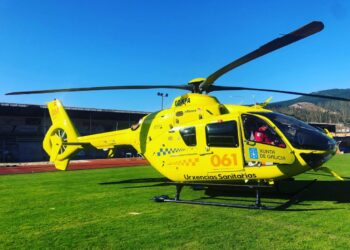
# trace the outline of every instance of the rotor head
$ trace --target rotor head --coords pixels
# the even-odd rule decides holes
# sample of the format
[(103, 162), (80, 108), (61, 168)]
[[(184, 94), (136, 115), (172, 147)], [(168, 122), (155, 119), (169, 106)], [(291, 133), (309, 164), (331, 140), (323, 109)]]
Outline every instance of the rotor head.
[(188, 83), (188, 85), (192, 87), (192, 93), (202, 93), (202, 92), (199, 87), (202, 83), (206, 81), (206, 78), (195, 78), (191, 80)]

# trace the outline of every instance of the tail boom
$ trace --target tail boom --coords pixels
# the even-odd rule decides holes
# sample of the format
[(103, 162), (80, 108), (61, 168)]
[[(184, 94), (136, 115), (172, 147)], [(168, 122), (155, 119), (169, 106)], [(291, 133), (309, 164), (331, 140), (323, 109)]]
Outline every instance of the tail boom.
[(119, 145), (131, 145), (140, 153), (140, 145), (138, 141), (139, 136), (139, 132), (128, 129), (90, 135), (80, 137), (59, 100), (55, 100), (48, 103), (48, 107), (50, 115), (52, 121), (52, 125), (47, 132), (44, 139), (43, 144), (44, 149), (50, 157), (50, 161), (54, 163), (56, 168), (62, 170), (66, 169), (70, 160), (78, 151), (82, 150), (86, 147), (92, 147), (98, 149), (109, 150), (111, 153), (115, 147)]

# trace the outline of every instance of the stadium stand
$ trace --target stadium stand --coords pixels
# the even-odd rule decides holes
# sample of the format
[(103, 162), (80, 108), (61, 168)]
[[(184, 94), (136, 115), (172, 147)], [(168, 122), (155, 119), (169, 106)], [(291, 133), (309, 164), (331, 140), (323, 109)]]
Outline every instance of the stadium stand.
[[(0, 162), (24, 162), (47, 161), (48, 157), (42, 148), (42, 143), (45, 133), (51, 125), (47, 107), (42, 105), (17, 104), (13, 103), (0, 103)], [(142, 117), (148, 114), (147, 112), (128, 111), (118, 110), (101, 109), (81, 108), (65, 107), (68, 114), (71, 118), (74, 124), (81, 135), (111, 131), (118, 129), (124, 129), (139, 121)], [(105, 157), (105, 152), (89, 150), (76, 155), (75, 159), (93, 159)], [(123, 157), (136, 156), (136, 151), (132, 148), (124, 147), (117, 151), (116, 157)]]

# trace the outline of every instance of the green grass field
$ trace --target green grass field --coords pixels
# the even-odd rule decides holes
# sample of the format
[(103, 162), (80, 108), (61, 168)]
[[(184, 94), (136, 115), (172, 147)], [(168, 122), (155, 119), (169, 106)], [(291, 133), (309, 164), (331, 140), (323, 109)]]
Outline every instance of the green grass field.
[[(296, 183), (305, 183), (316, 178), (320, 180), (302, 197), (302, 201), (285, 211), (267, 211), (168, 203), (156, 203), (149, 199), (156, 195), (168, 194), (174, 196), (174, 186), (161, 185), (161, 177), (152, 167), (140, 167), (58, 172), (0, 176), (0, 249), (25, 249), (80, 248), (115, 249), (248, 249), (350, 249), (350, 171), (350, 155), (341, 155), (334, 158), (326, 164), (348, 180), (343, 182), (337, 181), (328, 174), (311, 172), (298, 176)], [(197, 199), (205, 196), (203, 191), (193, 191), (189, 188), (184, 188), (183, 198)], [(241, 200), (254, 201), (252, 197), (225, 197), (219, 198), (227, 202)], [(266, 197), (263, 201), (279, 203), (280, 199)]]

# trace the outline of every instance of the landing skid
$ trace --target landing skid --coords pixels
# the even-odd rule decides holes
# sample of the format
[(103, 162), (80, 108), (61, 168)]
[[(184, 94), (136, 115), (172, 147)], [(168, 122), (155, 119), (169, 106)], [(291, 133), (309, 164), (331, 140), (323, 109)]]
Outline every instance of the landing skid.
[(262, 204), (261, 199), (261, 190), (264, 186), (256, 185), (224, 185), (226, 186), (230, 186), (234, 187), (241, 186), (252, 188), (254, 189), (256, 194), (255, 199), (255, 204), (248, 205), (240, 204), (227, 203), (213, 202), (195, 201), (191, 200), (181, 200), (180, 197), (181, 192), (184, 186), (194, 186), (198, 185), (205, 186), (224, 186), (221, 184), (216, 184), (218, 185), (213, 184), (183, 183), (170, 183), (176, 185), (176, 193), (175, 198), (170, 198), (167, 195), (157, 196), (152, 199), (157, 202), (172, 202), (186, 204), (204, 205), (225, 207), (242, 208), (248, 209), (271, 210), (284, 210), (294, 204), (298, 202), (299, 198), (303, 195), (305, 191), (309, 189), (317, 180), (315, 179), (304, 187), (299, 190), (293, 194), (291, 198), (286, 202), (277, 206), (266, 206)]

